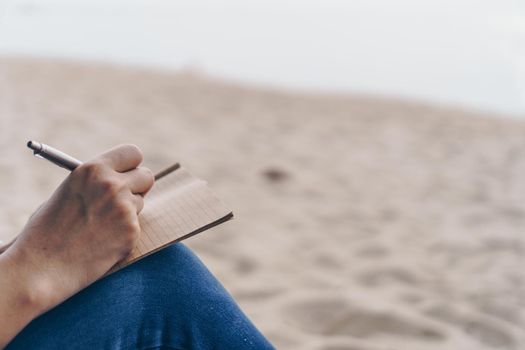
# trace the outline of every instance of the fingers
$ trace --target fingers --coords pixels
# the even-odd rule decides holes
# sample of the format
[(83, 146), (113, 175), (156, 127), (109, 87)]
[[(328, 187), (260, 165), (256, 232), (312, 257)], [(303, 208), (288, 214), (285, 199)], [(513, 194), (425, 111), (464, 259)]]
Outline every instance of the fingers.
[(142, 196), (138, 194), (132, 194), (131, 196), (131, 200), (136, 209), (136, 213), (139, 214), (142, 210), (144, 206), (144, 200)]
[(152, 172), (147, 168), (139, 167), (122, 174), (128, 186), (133, 194), (145, 194), (150, 190), (154, 183), (154, 176)]
[(130, 144), (126, 144), (117, 146), (102, 154), (97, 157), (113, 169), (118, 172), (125, 172), (129, 170), (133, 169), (139, 166), (143, 159), (143, 155), (141, 150), (137, 146)]
[[(98, 156), (97, 160), (120, 174), (113, 173), (113, 175), (104, 171), (104, 167), (97, 166), (97, 162), (91, 162), (90, 171), (86, 171), (93, 179), (93, 173), (113, 178), (109, 183), (116, 183), (122, 186), (124, 181), (125, 186), (119, 188), (129, 190), (129, 194), (131, 203), (135, 207), (137, 214), (141, 212), (144, 206), (144, 202), (143, 195), (150, 190), (154, 183), (154, 176), (149, 169), (142, 167), (138, 167), (141, 163), (143, 159), (142, 153), (137, 146), (130, 144), (124, 144), (113, 148)], [(86, 163), (81, 167), (88, 168), (88, 164)], [(106, 180), (104, 183), (108, 183)]]

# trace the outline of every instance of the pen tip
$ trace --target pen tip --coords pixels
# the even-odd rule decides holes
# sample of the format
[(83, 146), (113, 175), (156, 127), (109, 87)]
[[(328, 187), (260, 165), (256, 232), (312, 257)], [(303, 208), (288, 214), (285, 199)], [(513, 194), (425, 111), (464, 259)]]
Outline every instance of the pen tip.
[(29, 141), (26, 146), (35, 151), (40, 151), (42, 147), (40, 143), (32, 141)]

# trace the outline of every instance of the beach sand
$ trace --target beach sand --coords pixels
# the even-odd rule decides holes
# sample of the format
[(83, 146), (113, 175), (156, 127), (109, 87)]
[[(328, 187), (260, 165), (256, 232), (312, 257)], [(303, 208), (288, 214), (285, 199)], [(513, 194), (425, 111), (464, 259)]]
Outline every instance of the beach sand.
[(116, 144), (132, 141), (145, 151), (145, 165), (156, 171), (177, 160), (208, 183), (237, 215), (235, 220), (185, 241), (218, 277), (260, 329), (279, 349), (330, 350), (525, 349), (525, 251), (525, 122), (448, 108), (368, 97), (291, 92), (240, 86), (191, 72), (170, 73), (102, 65), (6, 58), (0, 60), (0, 235), (5, 241), (20, 231), (31, 212), (46, 199), (67, 173), (33, 157), (24, 144), (30, 139), (43, 141), (85, 160)]

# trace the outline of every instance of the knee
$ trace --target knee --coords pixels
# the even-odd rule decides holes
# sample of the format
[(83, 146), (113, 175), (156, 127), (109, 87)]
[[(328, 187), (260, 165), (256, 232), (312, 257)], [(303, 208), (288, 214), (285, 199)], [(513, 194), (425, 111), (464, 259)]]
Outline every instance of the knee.
[(160, 300), (168, 304), (170, 309), (178, 310), (213, 301), (222, 298), (229, 297), (226, 291), (193, 252), (181, 243), (177, 243), (151, 255), (123, 269), (108, 277), (107, 285), (113, 290), (127, 289), (128, 297), (131, 291), (131, 297), (140, 299), (142, 305), (158, 304)]
[[(266, 344), (264, 339), (244, 315), (221, 285), (193, 253), (180, 243), (166, 248), (139, 261), (99, 281), (41, 317), (29, 327), (26, 333), (41, 334), (48, 334), (54, 329), (61, 329), (63, 334), (72, 336), (77, 333), (98, 334), (97, 341), (134, 344), (141, 348), (151, 348), (163, 343), (178, 348), (187, 348), (189, 344), (200, 344), (199, 348), (214, 348), (213, 344), (220, 343), (226, 344), (225, 348), (268, 348), (260, 346), (246, 347), (244, 342), (248, 340), (253, 344)], [(53, 348), (61, 348), (60, 344), (72, 341), (68, 336), (50, 339)], [(84, 315), (81, 323), (78, 319), (77, 314)], [(28, 338), (22, 334), (21, 341)], [(241, 342), (243, 346), (232, 346)]]
[[(178, 289), (192, 285), (208, 281), (213, 278), (211, 274), (205, 266), (191, 250), (181, 243), (177, 243), (148, 256), (116, 273), (115, 278), (127, 280), (149, 282), (145, 287), (152, 286), (160, 286), (163, 288)], [(119, 272), (122, 275), (118, 276)]]

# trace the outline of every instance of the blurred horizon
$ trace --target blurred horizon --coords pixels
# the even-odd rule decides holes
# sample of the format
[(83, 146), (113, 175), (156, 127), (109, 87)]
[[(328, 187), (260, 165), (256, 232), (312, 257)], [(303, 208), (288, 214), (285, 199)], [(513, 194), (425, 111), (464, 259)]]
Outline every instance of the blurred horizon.
[(171, 2), (163, 0), (64, 1), (0, 0), (0, 54), (88, 60), (165, 69), (193, 69), (214, 77), (279, 88), (364, 94), (406, 99), (525, 117), (525, 4), (515, 0), (494, 1), (450, 0), (405, 0), (393, 2), (385, 0), (361, 1), (316, 0), (252, 1), (227, 0), (219, 3), (209, 0)]

